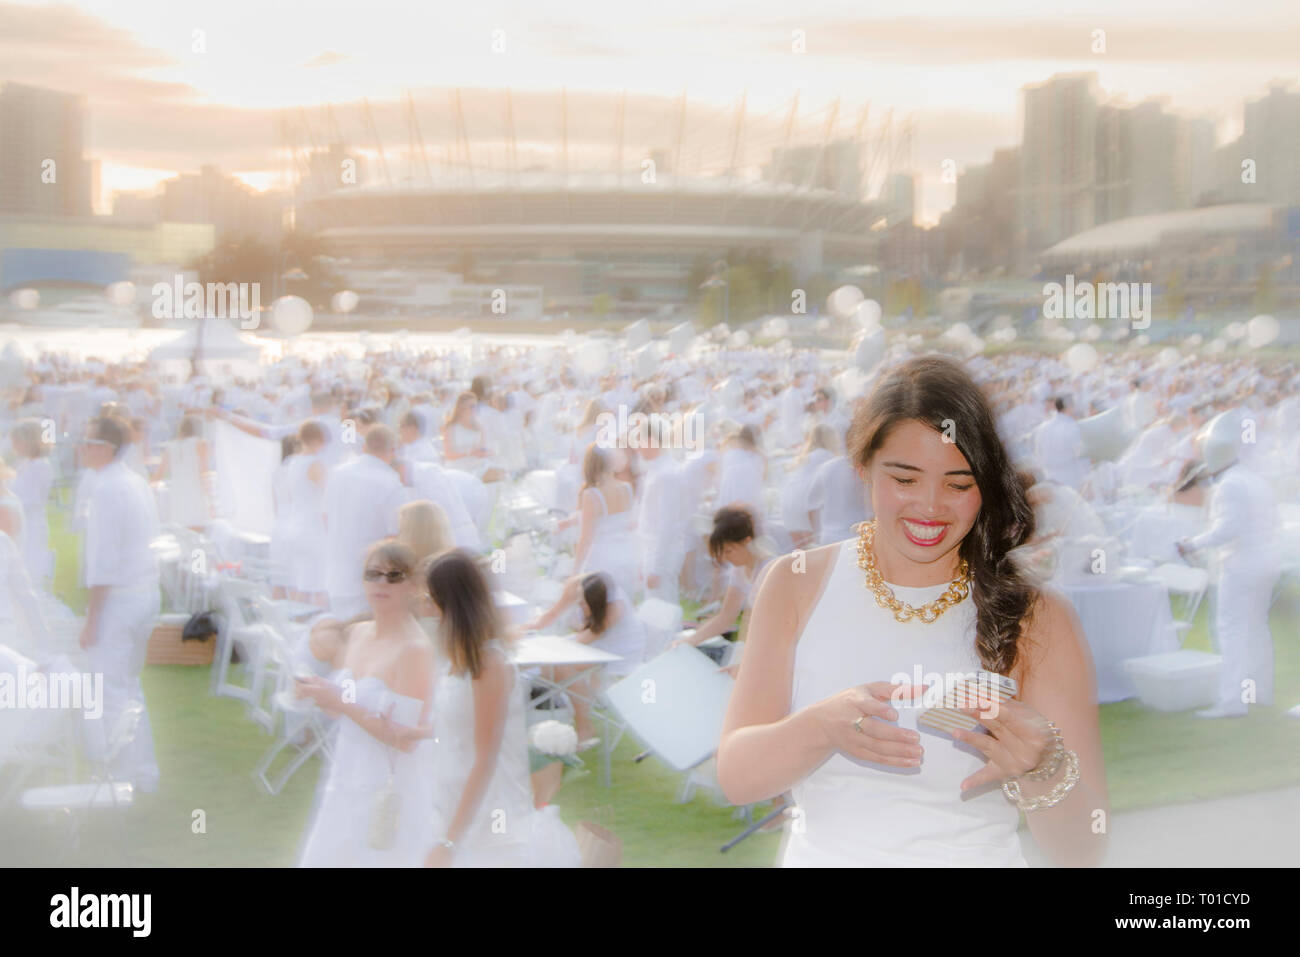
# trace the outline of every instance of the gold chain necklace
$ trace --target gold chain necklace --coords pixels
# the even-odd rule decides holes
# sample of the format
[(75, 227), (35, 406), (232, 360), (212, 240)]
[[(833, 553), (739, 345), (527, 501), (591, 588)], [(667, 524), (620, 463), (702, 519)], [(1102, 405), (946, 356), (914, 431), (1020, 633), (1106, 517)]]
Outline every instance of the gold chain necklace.
[(962, 601), (969, 592), (971, 578), (967, 561), (962, 557), (959, 565), (957, 577), (950, 582), (944, 593), (937, 598), (917, 608), (899, 600), (885, 582), (876, 564), (873, 547), (876, 522), (872, 520), (859, 524), (858, 555), (858, 565), (865, 573), (865, 585), (873, 594), (878, 605), (891, 610), (897, 622), (906, 622), (915, 617), (925, 624), (932, 623), (949, 607)]

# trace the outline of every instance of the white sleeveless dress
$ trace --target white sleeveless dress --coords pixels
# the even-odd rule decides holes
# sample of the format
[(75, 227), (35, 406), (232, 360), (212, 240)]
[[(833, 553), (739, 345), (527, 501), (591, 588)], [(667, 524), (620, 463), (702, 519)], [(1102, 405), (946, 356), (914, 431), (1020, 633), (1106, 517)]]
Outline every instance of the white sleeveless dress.
[(591, 643), (591, 647), (619, 656), (621, 660), (607, 664), (601, 672), (608, 677), (622, 677), (637, 669), (644, 659), (648, 640), (645, 624), (637, 614), (636, 609), (623, 591), (616, 587), (608, 599), (608, 606), (621, 605), (619, 620), (608, 627), (602, 635)]
[[(920, 731), (924, 753), (919, 768), (902, 768), (860, 761), (837, 752), (791, 790), (798, 810), (788, 827), (781, 859), (782, 866), (880, 866), (1025, 867), (1018, 834), (1019, 812), (996, 786), (981, 787), (974, 796), (961, 794), (960, 783), (986, 764), (983, 754), (947, 735), (916, 727), (922, 707), (896, 706), (899, 727)], [(903, 677), (910, 683), (931, 673), (968, 673), (983, 670), (974, 646), (976, 612), (971, 595), (927, 625), (915, 620), (902, 624), (876, 603), (857, 564), (857, 538), (840, 543), (825, 589), (796, 645), (791, 713), (855, 685)], [(947, 583), (925, 587), (890, 586), (898, 598), (916, 607), (940, 596)]]
[[(453, 858), (455, 867), (579, 867), (582, 858), (575, 837), (559, 817), (559, 809), (553, 805), (535, 809), (532, 791), (525, 705), (526, 690), (515, 665), (510, 663), (511, 683), (506, 721), (495, 771), (480, 802), (475, 818), (457, 844)], [(450, 825), (455, 816), (467, 780), (475, 761), (473, 679), (452, 674), (449, 666), (444, 666), (434, 692), (434, 727), (439, 771), (435, 803), (437, 821)], [(491, 642), (492, 653), (503, 654), (497, 642)], [(441, 830), (434, 834), (434, 840), (442, 836)]]
[(206, 527), (211, 520), (205, 497), (198, 450), (201, 439), (192, 436), (171, 441), (166, 444), (168, 460), (168, 510), (170, 523), (184, 527)]
[(635, 530), (635, 510), (630, 507), (623, 511), (611, 514), (600, 489), (592, 488), (591, 492), (597, 497), (601, 510), (586, 557), (577, 573), (603, 572), (611, 578), (616, 586), (626, 595), (636, 595), (639, 590), (639, 561), (640, 549)]
[[(332, 745), (333, 758), (300, 859), (300, 867), (421, 867), (437, 835), (441, 833), (442, 823), (432, 811), (437, 773), (437, 750), (432, 740), (424, 738), (411, 753), (387, 747), (347, 717), (336, 719), (337, 732)], [(392, 706), (391, 720), (399, 725), (418, 726), (423, 701), (391, 691), (381, 678), (367, 675), (355, 681), (356, 702), (369, 711), (387, 712)], [(391, 773), (399, 800), (396, 837), (390, 850), (380, 851), (370, 848), (369, 837), (375, 795), (386, 785)], [(352, 677), (350, 670), (344, 668), (336, 674), (336, 683)]]
[(290, 543), (287, 550), (292, 564), (290, 575), (286, 576), (297, 590), (307, 593), (325, 592), (327, 588), (327, 565), (328, 545), (324, 515), (324, 483), (317, 485), (309, 476), (310, 466), (319, 461), (323, 463), (321, 453), (314, 455), (300, 454), (288, 459), (289, 467), (285, 482), (288, 494), (289, 514), (284, 531)]

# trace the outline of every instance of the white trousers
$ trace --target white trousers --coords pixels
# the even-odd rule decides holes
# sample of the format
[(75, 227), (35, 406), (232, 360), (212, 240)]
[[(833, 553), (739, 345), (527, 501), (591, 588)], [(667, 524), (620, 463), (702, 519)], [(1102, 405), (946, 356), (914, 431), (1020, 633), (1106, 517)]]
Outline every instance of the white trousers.
[(160, 611), (160, 594), (157, 582), (111, 589), (101, 612), (97, 639), (86, 655), (91, 672), (103, 674), (103, 717), (85, 722), (87, 755), (94, 760), (102, 760), (112, 749), (122, 715), (129, 705), (138, 704), (144, 711), (131, 741), (119, 750), (110, 767), (115, 781), (128, 781), (145, 790), (156, 789), (159, 778), (152, 733), (140, 678), (144, 666), (148, 641)]
[(1269, 615), (1273, 589), (1279, 574), (1277, 563), (1269, 561), (1256, 561), (1244, 555), (1224, 559), (1217, 591), (1214, 619), (1215, 635), (1223, 658), (1217, 705), (1239, 710), (1242, 706), (1246, 680), (1254, 681), (1254, 703), (1269, 707), (1273, 702), (1274, 657)]

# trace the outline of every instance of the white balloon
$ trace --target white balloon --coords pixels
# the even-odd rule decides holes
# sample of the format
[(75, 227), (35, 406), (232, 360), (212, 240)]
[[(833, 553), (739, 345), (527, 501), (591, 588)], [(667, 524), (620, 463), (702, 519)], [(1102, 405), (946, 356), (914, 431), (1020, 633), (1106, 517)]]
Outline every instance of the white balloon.
[(1203, 341), (1203, 336), (1199, 333), (1194, 333), (1185, 340), (1185, 345), (1194, 348), (1200, 346)]
[(292, 295), (285, 295), (274, 301), (272, 308), (272, 323), (275, 329), (284, 335), (291, 336), (301, 334), (311, 327), (313, 319), (313, 310), (309, 303), (300, 297)]
[(880, 325), (882, 316), (882, 310), (880, 305), (876, 300), (866, 299), (857, 306), (853, 314), (853, 319), (859, 328), (868, 331)]
[(814, 325), (815, 330), (819, 333), (826, 333), (830, 328), (830, 320), (824, 317), (819, 319), (818, 319)]
[(1087, 326), (1083, 333), (1083, 338), (1087, 341), (1094, 341), (1100, 338), (1102, 334), (1102, 328), (1097, 324), (1094, 323)]
[(778, 316), (768, 320), (764, 325), (764, 337), (771, 339), (779, 339), (788, 335), (790, 330), (789, 322), (783, 317)]
[(1096, 348), (1088, 343), (1076, 343), (1068, 348), (1064, 354), (1064, 360), (1071, 371), (1076, 374), (1082, 374), (1090, 371), (1095, 368), (1098, 362), (1098, 354)]
[(1275, 340), (1279, 334), (1280, 328), (1278, 321), (1270, 315), (1258, 315), (1248, 321), (1246, 328), (1246, 337), (1248, 345), (1252, 348), (1260, 348), (1267, 345)]
[(750, 338), (748, 331), (742, 329), (735, 332), (729, 337), (728, 342), (729, 346), (733, 348), (743, 348), (749, 344)]
[(340, 313), (350, 313), (355, 309), (359, 302), (359, 298), (358, 294), (350, 290), (344, 290), (334, 294), (331, 298), (331, 305), (334, 311)]
[(1246, 324), (1239, 321), (1234, 321), (1225, 328), (1224, 333), (1229, 339), (1237, 340), (1243, 338), (1246, 334)]
[(887, 347), (886, 335), (883, 329), (877, 329), (864, 335), (859, 340), (854, 349), (854, 361), (856, 366), (864, 372), (869, 372), (878, 365), (885, 355)]
[(1223, 353), (1226, 349), (1227, 345), (1223, 339), (1219, 338), (1215, 338), (1208, 343), (1205, 348), (1206, 355), (1215, 355)]
[(1179, 360), (1180, 354), (1176, 348), (1172, 347), (1165, 347), (1157, 354), (1156, 361), (1157, 367), (1163, 367), (1175, 365)]
[(120, 281), (113, 283), (106, 287), (105, 292), (106, 297), (112, 304), (120, 306), (131, 306), (135, 301), (135, 289), (134, 284), (128, 281)]
[(602, 340), (589, 340), (579, 345), (575, 352), (575, 364), (580, 372), (587, 376), (596, 376), (608, 370), (610, 363), (610, 357), (608, 348)]
[(847, 285), (838, 288), (831, 292), (827, 300), (827, 307), (829, 312), (838, 319), (845, 320), (849, 319), (865, 298), (861, 290), (857, 286)]
[(16, 290), (10, 296), (11, 303), (16, 309), (27, 310), (33, 310), (38, 307), (40, 300), (40, 296), (38, 290), (27, 288)]

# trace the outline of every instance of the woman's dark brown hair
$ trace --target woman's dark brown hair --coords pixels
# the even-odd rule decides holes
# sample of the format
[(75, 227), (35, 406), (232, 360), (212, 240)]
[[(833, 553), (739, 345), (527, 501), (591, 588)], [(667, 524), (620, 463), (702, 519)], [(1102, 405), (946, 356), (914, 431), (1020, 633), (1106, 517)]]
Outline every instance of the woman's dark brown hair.
[(708, 541), (709, 554), (715, 562), (720, 562), (722, 553), (725, 546), (732, 543), (741, 544), (753, 538), (755, 534), (753, 516), (748, 509), (737, 506), (728, 506), (718, 510), (713, 517), (713, 528)]
[(582, 595), (588, 611), (584, 627), (596, 634), (602, 634), (607, 626), (609, 595), (608, 585), (602, 573), (592, 573), (583, 577), (581, 584)]
[(1037, 600), (1037, 591), (1020, 573), (1008, 554), (1033, 536), (1034, 513), (1000, 439), (988, 400), (973, 379), (956, 363), (938, 356), (923, 356), (908, 361), (880, 381), (864, 405), (856, 409), (846, 444), (852, 462), (865, 468), (896, 426), (913, 419), (952, 439), (969, 464), (981, 497), (981, 507), (972, 527), (959, 546), (959, 554), (968, 562), (973, 578), (972, 596), (977, 609), (976, 650), (985, 669), (1009, 676), (1019, 657), (1022, 625)]
[(487, 642), (497, 637), (500, 631), (496, 609), (486, 578), (471, 554), (462, 549), (455, 549), (439, 555), (429, 563), (426, 580), (430, 597), (441, 612), (441, 636), (454, 673), (461, 674), (468, 672), (472, 679), (477, 679), (482, 672)]

